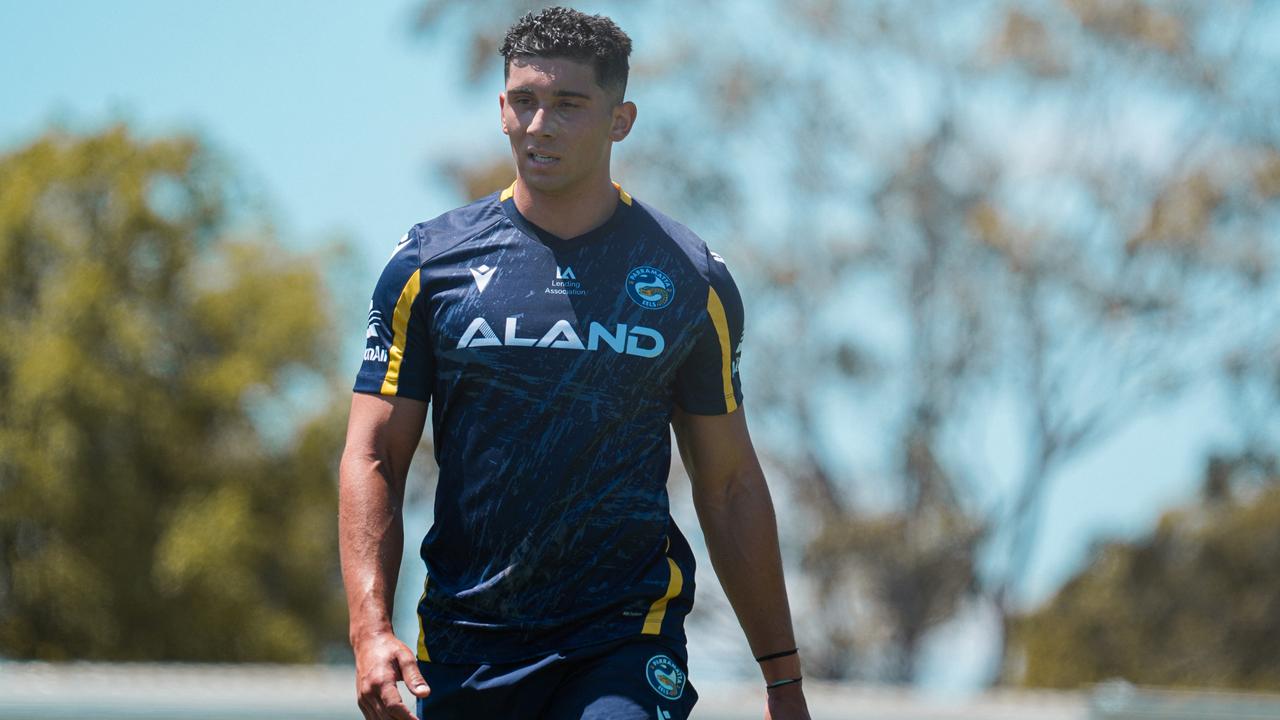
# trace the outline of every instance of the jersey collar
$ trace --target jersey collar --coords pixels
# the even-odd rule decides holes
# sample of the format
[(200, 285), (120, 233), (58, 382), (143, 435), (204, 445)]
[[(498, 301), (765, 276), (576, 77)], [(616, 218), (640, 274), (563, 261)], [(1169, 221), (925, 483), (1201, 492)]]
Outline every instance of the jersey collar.
[(514, 203), (514, 182), (499, 194), (499, 202), (505, 214), (517, 228), (532, 237), (551, 247), (562, 248), (579, 245), (606, 238), (622, 223), (633, 202), (632, 197), (615, 182), (614, 187), (618, 190), (619, 199), (613, 214), (601, 225), (580, 235), (570, 238), (562, 238), (534, 224), (521, 214)]

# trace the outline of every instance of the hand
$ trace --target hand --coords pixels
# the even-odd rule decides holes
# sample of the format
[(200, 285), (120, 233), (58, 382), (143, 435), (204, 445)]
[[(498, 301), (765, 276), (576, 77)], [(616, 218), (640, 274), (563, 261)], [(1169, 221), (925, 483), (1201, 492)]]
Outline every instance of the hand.
[(810, 716), (801, 686), (799, 683), (788, 685), (767, 691), (765, 715), (765, 720), (810, 720)]
[(381, 632), (367, 637), (352, 645), (355, 652), (358, 704), (365, 720), (416, 720), (414, 713), (403, 703), (396, 684), (398, 680), (404, 681), (412, 694), (422, 699), (431, 692), (417, 666), (416, 656), (411, 649), (389, 632)]

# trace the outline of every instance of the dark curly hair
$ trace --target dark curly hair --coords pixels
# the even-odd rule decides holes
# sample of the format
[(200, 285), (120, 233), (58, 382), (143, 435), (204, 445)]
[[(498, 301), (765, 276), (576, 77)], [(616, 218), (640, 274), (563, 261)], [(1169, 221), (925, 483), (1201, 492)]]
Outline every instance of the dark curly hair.
[(549, 58), (561, 58), (589, 64), (593, 67), (597, 84), (607, 92), (612, 92), (619, 103), (624, 98), (629, 69), (628, 57), (631, 51), (631, 40), (611, 19), (602, 15), (588, 15), (573, 9), (561, 7), (549, 7), (537, 14), (527, 13), (508, 30), (499, 51), (504, 58), (504, 78), (509, 76), (512, 58), (537, 56)]

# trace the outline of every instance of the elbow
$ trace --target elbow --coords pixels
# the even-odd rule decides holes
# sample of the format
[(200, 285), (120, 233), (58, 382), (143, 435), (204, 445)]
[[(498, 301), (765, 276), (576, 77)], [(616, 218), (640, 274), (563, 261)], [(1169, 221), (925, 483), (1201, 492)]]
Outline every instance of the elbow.
[(373, 448), (348, 446), (344, 451), (339, 463), (339, 480), (342, 487), (375, 483), (394, 489), (402, 488), (405, 473), (397, 473), (390, 456)]
[(384, 466), (383, 459), (375, 452), (370, 449), (349, 444), (344, 449), (340, 460), (339, 469), (340, 480), (345, 483), (355, 478), (363, 476)]
[(694, 502), (699, 513), (710, 511), (733, 512), (743, 504), (763, 501), (771, 504), (768, 488), (762, 470), (757, 462), (746, 462), (716, 478), (694, 483)]

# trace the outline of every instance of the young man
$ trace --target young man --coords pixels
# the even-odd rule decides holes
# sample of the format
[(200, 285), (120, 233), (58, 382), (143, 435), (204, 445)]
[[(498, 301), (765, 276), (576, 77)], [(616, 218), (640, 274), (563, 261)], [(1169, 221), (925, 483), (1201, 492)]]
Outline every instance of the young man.
[[(687, 678), (683, 619), (692, 606), (694, 559), (668, 511), (669, 429), (674, 426), (711, 557), (768, 685), (766, 718), (807, 718), (770, 497), (745, 424), (736, 359), (743, 326), (740, 296), (723, 261), (689, 230), (632, 197), (610, 181), (610, 148), (629, 134), (638, 111), (624, 96), (631, 40), (608, 18), (555, 7), (521, 19), (505, 37), (506, 87), (498, 101), (516, 165), (516, 181), (505, 190), (409, 229), (375, 287), (364, 359), (356, 384), (341, 471), (340, 537), (361, 710), (367, 719), (412, 718), (395, 689), (401, 679), (417, 697), (421, 718), (566, 718), (676, 720), (687, 717), (697, 697)], [(418, 607), (420, 628), (416, 654), (392, 635), (390, 616), (403, 538), (400, 510), (407, 468), (422, 431), (430, 400), (439, 469), (434, 521), (421, 546), (429, 577)]]

